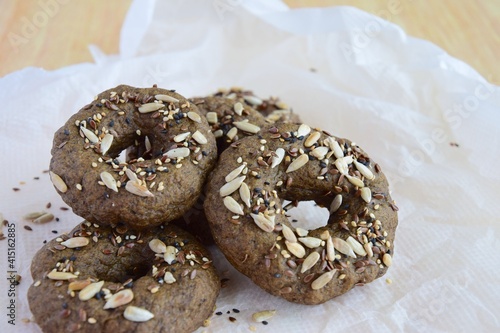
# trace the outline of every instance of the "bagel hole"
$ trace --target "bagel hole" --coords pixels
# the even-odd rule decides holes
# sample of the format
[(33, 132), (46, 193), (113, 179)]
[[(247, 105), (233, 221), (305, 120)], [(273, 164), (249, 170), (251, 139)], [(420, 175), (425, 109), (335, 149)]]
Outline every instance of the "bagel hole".
[[(299, 227), (308, 230), (313, 230), (327, 225), (330, 214), (328, 208), (319, 206), (313, 201), (302, 201), (297, 205), (299, 206), (288, 209), (287, 214), (289, 220), (292, 226), (296, 228)], [(285, 206), (291, 202), (285, 201)]]

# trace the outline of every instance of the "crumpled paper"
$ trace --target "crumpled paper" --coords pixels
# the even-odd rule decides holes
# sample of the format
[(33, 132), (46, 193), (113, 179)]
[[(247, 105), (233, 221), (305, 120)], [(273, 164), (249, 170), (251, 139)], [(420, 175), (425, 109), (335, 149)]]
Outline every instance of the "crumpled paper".
[[(490, 83), (470, 67), (429, 42), (409, 37), (397, 26), (367, 13), (348, 7), (289, 9), (280, 1), (160, 1), (134, 1), (120, 35), (120, 55), (108, 56), (91, 47), (96, 63), (80, 64), (49, 72), (38, 68), (27, 68), (0, 79), (2, 170), (0, 177), (1, 212), (4, 218), (15, 225), (15, 269), (23, 280), (15, 289), (16, 325), (7, 324), (9, 280), (0, 279), (2, 307), (0, 332), (40, 332), (36, 324), (24, 322), (31, 317), (26, 298), (27, 289), (32, 282), (29, 269), (32, 258), (43, 242), (71, 229), (81, 218), (59, 208), (66, 206), (53, 188), (47, 174), (53, 133), (75, 112), (90, 101), (99, 92), (119, 84), (173, 88), (185, 96), (204, 95), (220, 87), (241, 86), (253, 90), (262, 97), (278, 96), (290, 105), (306, 122), (355, 141), (379, 163), (390, 180), (393, 196), (400, 207), (393, 265), (384, 277), (321, 305), (311, 306), (293, 304), (267, 294), (231, 267), (216, 248), (212, 248), (221, 277), (229, 279), (217, 302), (217, 309), (222, 315), (214, 315), (208, 327), (200, 328), (199, 332), (249, 332), (252, 326), (259, 332), (444, 332), (499, 331), (500, 261), (498, 186), (500, 182), (499, 87)], [(36, 226), (21, 218), (25, 213), (40, 210), (52, 211), (60, 220)], [(277, 312), (267, 326), (251, 321), (252, 312), (275, 308)], [(325, 220), (324, 212), (300, 209), (293, 214), (303, 220)], [(7, 242), (6, 238), (0, 242), (2, 272), (7, 272)]]

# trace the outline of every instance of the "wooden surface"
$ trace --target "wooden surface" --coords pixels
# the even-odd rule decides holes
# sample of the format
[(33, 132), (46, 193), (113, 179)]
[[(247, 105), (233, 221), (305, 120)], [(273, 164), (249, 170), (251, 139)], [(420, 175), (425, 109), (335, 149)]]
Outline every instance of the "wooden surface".
[[(88, 44), (95, 44), (107, 54), (118, 53), (119, 37), (120, 29), (130, 4), (130, 0), (0, 0), (0, 34), (2, 41), (0, 45), (0, 76), (28, 66), (37, 66), (49, 69), (55, 69), (72, 64), (93, 61), (88, 49)], [(468, 63), (482, 74), (488, 81), (500, 84), (500, 68), (497, 64), (497, 59), (500, 54), (500, 0), (442, 0), (438, 1), (406, 0), (284, 0), (291, 7), (351, 5), (372, 13), (399, 25), (410, 35), (434, 42), (455, 57)]]

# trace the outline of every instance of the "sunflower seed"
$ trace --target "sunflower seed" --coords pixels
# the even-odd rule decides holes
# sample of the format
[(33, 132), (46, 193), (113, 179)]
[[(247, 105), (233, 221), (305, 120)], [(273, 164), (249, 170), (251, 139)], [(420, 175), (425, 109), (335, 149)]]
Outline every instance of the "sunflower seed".
[(233, 127), (227, 132), (226, 136), (231, 140), (233, 140), (236, 136), (238, 132), (238, 129), (235, 127)]
[(128, 178), (132, 181), (138, 182), (139, 180), (136, 174), (131, 170), (130, 169), (126, 169), (125, 172)]
[(148, 244), (150, 249), (154, 252), (158, 254), (164, 253), (167, 251), (167, 247), (165, 243), (159, 239), (155, 238), (156, 239), (152, 239)]
[(91, 283), (85, 287), (79, 292), (78, 296), (81, 301), (85, 301), (89, 300), (95, 296), (100, 291), (104, 284), (104, 281), (98, 281), (100, 282)]
[(332, 137), (330, 142), (329, 140), (330, 147), (333, 151), (336, 158), (340, 158), (344, 157), (344, 153), (342, 147), (341, 149), (340, 144), (334, 139)]
[(301, 124), (298, 129), (297, 134), (298, 137), (302, 137), (310, 133), (311, 129), (308, 125), (304, 124)]
[(386, 253), (385, 253), (382, 258), (383, 263), (388, 267), (390, 267), (392, 264), (392, 258), (390, 254)]
[(68, 291), (79, 291), (83, 289), (88, 286), (91, 282), (88, 278), (87, 280), (80, 280), (74, 281), (69, 283), (68, 287)]
[(261, 99), (255, 96), (250, 95), (247, 95), (243, 96), (244, 100), (250, 104), (256, 106), (260, 105), (264, 102)]
[(216, 124), (218, 121), (218, 116), (216, 112), (207, 112), (206, 116), (207, 120), (210, 124)]
[(336, 167), (339, 171), (341, 173), (345, 175), (348, 173), (348, 168), (349, 168), (347, 164), (344, 159), (345, 158), (337, 158), (334, 163)]
[(42, 215), (33, 220), (33, 223), (39, 224), (43, 224), (51, 221), (54, 219), (54, 215), (50, 213), (46, 213)]
[(355, 160), (353, 162), (359, 172), (366, 178), (370, 180), (373, 180), (375, 177), (371, 170), (367, 167), (361, 163)]
[(330, 215), (336, 212), (340, 207), (342, 203), (343, 199), (342, 195), (341, 194), (337, 194), (332, 202), (330, 206), (330, 211), (329, 209)]
[(326, 154), (328, 153), (329, 149), (328, 147), (318, 147), (313, 150), (312, 150), (310, 154), (320, 160), (324, 159)]
[(145, 322), (153, 318), (154, 314), (143, 308), (138, 307), (130, 305), (128, 306), (127, 306), (124, 312), (124, 318), (130, 321), (137, 322)]
[[(41, 212), (32, 212), (27, 214), (23, 216), (23, 219), (29, 220), (33, 220), (37, 218), (42, 216), (43, 215), (47, 214), (47, 212), (43, 211), (39, 211)], [(0, 217), (1, 219), (1, 215)]]
[(208, 143), (208, 141), (206, 137), (199, 131), (197, 130), (192, 136), (192, 137), (198, 144), (203, 145)]
[(269, 233), (273, 232), (275, 226), (274, 222), (268, 219), (261, 213), (257, 214), (250, 214), (254, 221), (257, 226), (266, 232), (270, 232)]
[(356, 254), (362, 256), (366, 256), (367, 254), (363, 247), (357, 240), (350, 236), (345, 240)]
[(124, 289), (114, 294), (110, 297), (107, 300), (107, 301), (104, 306), (103, 309), (113, 309), (118, 307), (129, 303), (133, 300), (134, 296), (133, 290), (129, 289)]
[(172, 246), (167, 246), (164, 253), (164, 261), (168, 263), (167, 264), (171, 265), (176, 259), (176, 248)]
[(172, 102), (176, 103), (180, 101), (178, 99), (168, 95), (164, 94), (158, 94), (154, 97), (158, 100), (160, 100), (166, 102)]
[[(175, 136), (174, 136), (173, 140), (178, 143), (183, 141), (187, 139), (191, 133), (192, 132), (187, 132), (179, 134)], [(184, 157), (186, 156), (181, 156)]]
[(227, 196), (231, 194), (235, 191), (238, 190), (241, 185), (246, 178), (246, 176), (240, 176), (227, 183), (220, 188), (220, 196), (223, 197)]
[(241, 173), (246, 166), (245, 164), (241, 164), (240, 166), (233, 170), (225, 177), (225, 181), (228, 182), (232, 181), (234, 179), (241, 174)]
[(334, 269), (321, 275), (316, 279), (312, 282), (311, 287), (314, 290), (318, 290), (322, 288), (331, 281), (333, 277), (337, 271), (338, 270)]
[(139, 112), (142, 113), (148, 113), (156, 111), (165, 107), (165, 105), (160, 103), (155, 103), (154, 102), (150, 103), (142, 104), (138, 109)]
[(320, 254), (317, 252), (311, 252), (302, 263), (301, 271), (299, 272), (303, 273), (305, 272), (314, 266), (320, 258)]
[(107, 135), (106, 133), (101, 142), (100, 150), (101, 148), (101, 154), (104, 155), (107, 153), (111, 146), (114, 138), (114, 136), (108, 133)]
[(144, 140), (145, 146), (146, 151), (151, 151), (152, 147), (151, 142), (148, 136), (145, 136), (145, 142)]
[(68, 272), (62, 272), (56, 271), (55, 269), (48, 273), (47, 276), (48, 278), (54, 280), (70, 280), (68, 279), (78, 278), (76, 277), (78, 276)]
[(332, 238), (330, 235), (327, 239), (326, 248), (327, 259), (330, 261), (334, 261), (335, 259), (335, 250)]
[(171, 272), (166, 272), (163, 278), (165, 282), (165, 283), (170, 284), (172, 284), (177, 281), (176, 280)]
[(372, 198), (371, 192), (370, 188), (366, 187), (363, 187), (361, 190), (361, 197), (365, 202), (370, 203)]
[(296, 243), (297, 241), (297, 239), (292, 229), (285, 225), (283, 225), (282, 228), (282, 233), (286, 240), (292, 243)]
[(58, 190), (62, 193), (65, 193), (68, 189), (67, 185), (66, 184), (59, 175), (55, 174), (54, 172), (50, 171), (49, 173), (51, 180), (53, 184), (56, 188)]
[(190, 153), (190, 149), (186, 147), (181, 147), (183, 148), (175, 148), (170, 150), (163, 154), (165, 156), (172, 159), (177, 158), (181, 158), (179, 157), (185, 158), (183, 157), (188, 157)]
[(373, 257), (373, 253), (371, 244), (370, 242), (363, 244), (363, 247), (367, 254), (369, 258)]
[(201, 118), (199, 114), (195, 112), (191, 111), (190, 110), (187, 114), (188, 118), (194, 121), (194, 122), (201, 123)]
[(285, 150), (282, 148), (277, 148), (275, 152), (276, 156), (274, 156), (272, 157), (272, 161), (271, 168), (274, 168), (279, 165), (282, 161), (285, 155)]
[(321, 135), (319, 132), (315, 131), (316, 132), (312, 132), (305, 141), (304, 144), (305, 147), (310, 147), (314, 145), (319, 139)]
[(268, 320), (273, 317), (276, 313), (276, 310), (267, 310), (263, 311), (257, 312), (252, 315), (252, 319), (256, 322), (262, 322)]
[(285, 244), (289, 252), (290, 252), (298, 258), (302, 258), (305, 256), (306, 252), (305, 248), (300, 244), (298, 243), (293, 243), (286, 240), (285, 239)]
[(341, 253), (347, 256), (349, 256), (353, 258), (356, 258), (356, 256), (352, 249), (347, 242), (339, 238), (333, 238), (333, 244), (335, 249)]
[(300, 242), (309, 248), (316, 248), (320, 246), (322, 242), (322, 240), (318, 238), (314, 237), (302, 237), (298, 239)]
[(234, 111), (237, 115), (241, 116), (242, 114), (243, 109), (243, 105), (239, 102), (238, 102), (234, 104), (233, 109), (234, 107)]
[(240, 187), (239, 189), (239, 193), (242, 200), (249, 209), (251, 206), (251, 194), (249, 188), (246, 183), (243, 182)]
[(77, 248), (85, 246), (89, 244), (89, 239), (85, 237), (72, 237), (67, 240), (60, 243), (60, 244), (69, 248)]
[(223, 200), (224, 206), (230, 211), (235, 214), (242, 215), (244, 215), (244, 213), (240, 205), (236, 200), (229, 196), (226, 196)]
[(309, 160), (309, 158), (307, 154), (303, 154), (291, 162), (286, 171), (286, 173), (292, 172), (297, 170), (304, 166)]
[(100, 140), (98, 138), (95, 134), (95, 133), (88, 129), (82, 126), (80, 128), (82, 132), (85, 136), (90, 142), (95, 144), (96, 143)]
[(246, 132), (254, 134), (258, 133), (260, 131), (260, 127), (256, 125), (252, 124), (248, 122), (233, 122), (233, 125), (237, 127), (239, 129)]
[(364, 187), (364, 185), (363, 181), (358, 178), (351, 176), (346, 174), (346, 176), (350, 183), (357, 187), (362, 188)]
[(107, 171), (103, 171), (100, 175), (101, 180), (102, 180), (106, 187), (116, 192), (118, 192), (118, 189), (116, 181), (112, 175), (108, 172)]
[(154, 196), (147, 188), (147, 187), (139, 183), (139, 181), (133, 181), (131, 180), (126, 183), (125, 189), (132, 194), (144, 197), (154, 197)]

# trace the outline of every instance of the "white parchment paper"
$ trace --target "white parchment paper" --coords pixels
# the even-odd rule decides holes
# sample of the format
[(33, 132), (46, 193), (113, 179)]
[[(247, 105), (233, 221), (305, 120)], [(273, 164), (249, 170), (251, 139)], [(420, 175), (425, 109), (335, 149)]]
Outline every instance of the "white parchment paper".
[[(2, 159), (0, 177), (0, 210), (4, 218), (15, 225), (15, 269), (23, 278), (15, 290), (16, 326), (8, 325), (9, 280), (0, 278), (1, 332), (40, 332), (35, 324), (22, 321), (32, 317), (25, 296), (32, 280), (28, 269), (32, 258), (43, 242), (71, 229), (81, 218), (59, 208), (66, 206), (53, 188), (47, 174), (53, 133), (74, 113), (101, 91), (122, 83), (138, 86), (157, 84), (189, 96), (208, 94), (220, 87), (243, 86), (263, 97), (278, 96), (294, 108), (306, 122), (355, 141), (379, 163), (391, 182), (393, 195), (400, 208), (393, 265), (385, 277), (321, 305), (307, 306), (289, 303), (264, 292), (229, 266), (217, 249), (212, 248), (222, 278), (229, 279), (217, 302), (217, 310), (224, 314), (211, 318), (211, 324), (199, 332), (249, 332), (252, 325), (258, 332), (490, 332), (500, 331), (500, 259), (500, 214), (498, 189), (500, 184), (500, 90), (467, 65), (428, 42), (409, 37), (398, 27), (367, 13), (348, 7), (291, 10), (278, 1), (148, 1), (134, 1), (120, 36), (120, 56), (106, 56), (93, 46), (96, 64), (80, 64), (50, 72), (37, 68), (27, 68), (0, 79), (0, 143)], [(25, 213), (40, 210), (51, 211), (60, 219), (41, 226), (21, 219)], [(267, 326), (250, 321), (253, 312), (276, 308), (277, 313)], [(8, 244), (6, 238), (0, 242), (0, 270), (8, 275)], [(313, 220), (322, 215), (315, 210), (298, 212), (302, 219)]]

